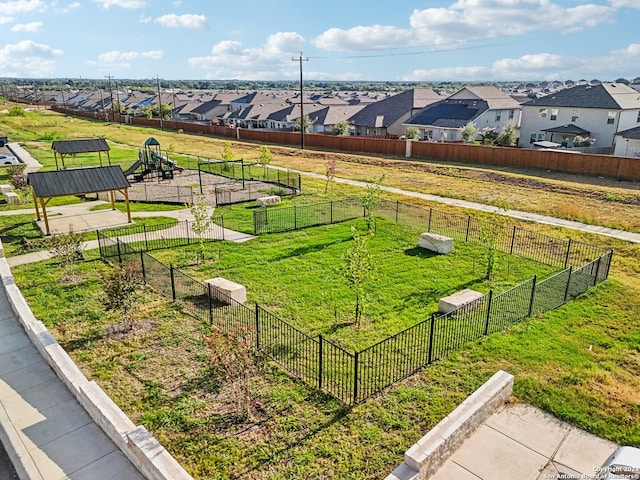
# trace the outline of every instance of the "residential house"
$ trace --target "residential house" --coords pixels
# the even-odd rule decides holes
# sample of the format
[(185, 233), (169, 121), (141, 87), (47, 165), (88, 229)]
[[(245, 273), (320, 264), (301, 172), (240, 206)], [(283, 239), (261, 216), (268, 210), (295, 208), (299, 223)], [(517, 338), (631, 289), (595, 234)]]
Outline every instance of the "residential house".
[(585, 138), (594, 139), (593, 147), (599, 147), (598, 153), (611, 153), (616, 133), (633, 128), (640, 125), (640, 95), (638, 91), (622, 83), (603, 83), (593, 84), (579, 83), (575, 86), (527, 102), (522, 105), (523, 113), (521, 129), (520, 146), (531, 148), (537, 141), (549, 141), (557, 143), (564, 147), (573, 147), (577, 136), (580, 141)]
[(365, 104), (365, 107), (350, 118), (350, 122), (354, 127), (354, 135), (375, 136), (401, 136), (406, 134), (405, 122), (421, 109), (428, 105), (438, 101), (442, 98), (439, 94), (429, 88), (414, 88), (369, 104)]
[(640, 126), (619, 132), (614, 137), (614, 147), (613, 156), (632, 157), (640, 158)]
[(424, 140), (447, 141), (458, 141), (462, 140), (461, 130), (469, 123), (473, 122), (479, 130), (490, 129), (500, 132), (510, 122), (515, 128), (517, 133), (520, 122), (521, 108), (519, 103), (509, 95), (494, 86), (466, 86), (444, 99), (429, 105), (405, 122), (406, 127), (414, 126), (420, 130), (420, 139)]
[(312, 112), (309, 116), (309, 132), (326, 133), (332, 133), (334, 125), (341, 121), (346, 121), (349, 123), (350, 118), (363, 109), (366, 105), (328, 105)]

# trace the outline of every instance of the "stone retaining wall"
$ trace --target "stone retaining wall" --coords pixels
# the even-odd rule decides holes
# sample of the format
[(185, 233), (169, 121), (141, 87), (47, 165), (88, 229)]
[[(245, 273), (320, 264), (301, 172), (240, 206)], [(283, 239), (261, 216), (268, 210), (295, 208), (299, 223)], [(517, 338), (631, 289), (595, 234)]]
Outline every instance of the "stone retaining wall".
[[(136, 426), (127, 416), (104, 392), (94, 381), (88, 381), (73, 361), (41, 322), (35, 318), (21, 292), (15, 283), (0, 243), (0, 274), (2, 278), (2, 284), (12, 309), (32, 343), (61, 380), (94, 421), (145, 477), (151, 480), (194, 480), (182, 467), (143, 426)], [(18, 446), (13, 446), (19, 452)]]
[(450, 414), (406, 451), (404, 462), (384, 480), (426, 480), (435, 474), (456, 449), (490, 416), (511, 396), (512, 392), (514, 377), (503, 371), (499, 371), (466, 399)]

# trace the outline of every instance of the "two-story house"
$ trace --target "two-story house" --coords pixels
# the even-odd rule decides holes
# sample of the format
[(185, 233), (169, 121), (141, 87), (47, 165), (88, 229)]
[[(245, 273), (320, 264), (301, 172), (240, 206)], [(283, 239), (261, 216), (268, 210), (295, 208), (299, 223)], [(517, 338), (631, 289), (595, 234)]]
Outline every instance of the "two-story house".
[(444, 99), (429, 105), (405, 122), (405, 127), (413, 126), (419, 129), (421, 140), (450, 141), (458, 141), (462, 139), (461, 131), (466, 124), (473, 122), (481, 132), (485, 129), (493, 129), (499, 132), (505, 127), (508, 122), (512, 123), (517, 132), (519, 127), (521, 111), (520, 104), (512, 97), (494, 86), (466, 86)]
[(524, 103), (519, 146), (532, 148), (536, 142), (543, 141), (554, 142), (564, 147), (573, 147), (577, 137), (594, 140), (593, 147), (597, 147), (599, 153), (611, 153), (616, 133), (640, 126), (640, 92), (622, 83), (601, 83), (596, 85), (588, 84), (580, 84)]

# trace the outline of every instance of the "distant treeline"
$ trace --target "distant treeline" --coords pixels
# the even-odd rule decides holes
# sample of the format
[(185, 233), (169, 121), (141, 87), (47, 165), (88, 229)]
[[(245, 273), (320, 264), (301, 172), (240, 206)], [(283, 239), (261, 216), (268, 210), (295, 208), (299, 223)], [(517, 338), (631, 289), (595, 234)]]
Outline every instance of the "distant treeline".
[[(397, 93), (414, 88), (431, 88), (436, 91), (456, 91), (472, 83), (468, 82), (416, 82), (368, 81), (330, 81), (304, 80), (304, 89), (329, 93), (337, 91), (364, 91)], [(159, 79), (161, 89), (192, 90), (246, 90), (250, 91), (267, 90), (298, 90), (300, 86), (298, 81), (264, 81), (242, 80), (174, 80), (170, 81)], [(58, 78), (46, 79), (40, 78), (36, 79), (22, 78), (24, 79), (4, 78), (0, 82), (14, 86), (30, 86), (40, 90), (81, 89), (107, 88), (108, 79)], [(128, 88), (145, 93), (153, 94), (157, 92), (158, 80), (154, 79), (124, 79), (112, 78), (111, 81), (117, 83), (120, 88)], [(493, 82), (497, 87), (518, 85), (520, 82)]]

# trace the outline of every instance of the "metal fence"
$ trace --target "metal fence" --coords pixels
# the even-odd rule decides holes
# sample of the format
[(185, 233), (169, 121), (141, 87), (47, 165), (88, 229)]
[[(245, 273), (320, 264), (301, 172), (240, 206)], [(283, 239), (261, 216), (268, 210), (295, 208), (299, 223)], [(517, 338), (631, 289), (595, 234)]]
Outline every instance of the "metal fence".
[[(143, 251), (149, 245), (139, 232), (116, 236), (99, 232), (101, 256), (134, 264), (147, 283), (180, 304), (198, 319), (211, 324), (228, 334), (242, 330), (250, 338), (255, 349), (277, 362), (291, 374), (320, 390), (329, 393), (347, 404), (358, 403), (481, 337), (503, 330), (527, 318), (556, 308), (608, 278), (613, 251), (596, 246), (558, 239), (515, 228), (502, 228), (495, 236), (497, 247), (504, 251), (561, 267), (562, 271), (542, 280), (534, 277), (506, 291), (496, 294), (492, 292), (447, 314), (433, 314), (427, 319), (363, 350), (351, 353), (321, 336), (311, 337), (258, 305), (252, 308), (237, 302), (205, 283), (200, 282), (171, 266), (166, 266)], [(470, 242), (481, 242), (479, 220), (405, 205), (387, 203), (379, 211), (381, 216), (421, 227)], [(300, 206), (293, 216), (303, 225), (320, 224), (319, 219), (324, 218), (326, 224), (362, 215), (362, 208), (356, 201), (330, 202), (307, 209)], [(283, 227), (291, 216), (277, 214), (278, 209), (266, 209), (271, 212), (264, 225)]]

